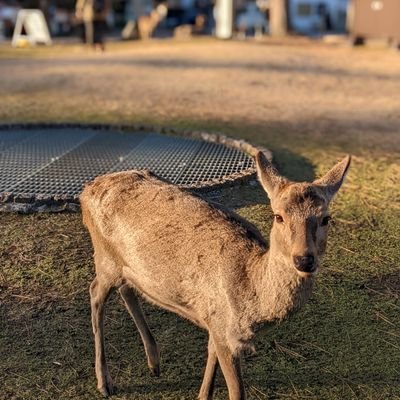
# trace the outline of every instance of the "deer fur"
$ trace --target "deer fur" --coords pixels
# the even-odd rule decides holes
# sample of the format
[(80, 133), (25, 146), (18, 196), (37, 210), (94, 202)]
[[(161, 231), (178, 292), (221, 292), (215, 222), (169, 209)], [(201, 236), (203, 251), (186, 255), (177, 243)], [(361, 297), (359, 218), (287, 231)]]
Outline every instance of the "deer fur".
[(255, 156), (259, 180), (270, 198), (275, 218), (271, 232), (269, 251), (263, 238), (256, 228), (232, 212), (168, 183), (145, 171), (131, 171), (115, 173), (99, 177), (86, 186), (80, 198), (84, 222), (90, 233), (93, 244), (96, 275), (90, 287), (92, 318), (96, 354), (95, 365), (99, 391), (107, 396), (114, 391), (106, 362), (103, 331), (104, 305), (112, 289), (118, 289), (141, 335), (150, 368), (154, 374), (159, 375), (159, 349), (140, 308), (137, 294), (157, 305), (189, 320), (209, 332), (208, 357), (199, 399), (212, 399), (216, 368), (220, 366), (228, 387), (230, 400), (245, 400), (245, 391), (241, 371), (240, 353), (250, 345), (259, 324), (281, 320), (304, 304), (310, 296), (320, 257), (325, 251), (329, 202), (341, 185), (350, 163), (350, 157), (346, 157), (322, 178), (312, 183), (294, 183), (280, 176), (261, 152)]

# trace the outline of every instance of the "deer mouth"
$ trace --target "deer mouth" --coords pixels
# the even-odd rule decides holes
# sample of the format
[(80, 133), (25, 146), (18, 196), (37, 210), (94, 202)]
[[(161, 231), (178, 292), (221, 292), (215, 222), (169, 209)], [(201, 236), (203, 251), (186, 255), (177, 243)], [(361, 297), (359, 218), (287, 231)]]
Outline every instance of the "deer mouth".
[(309, 254), (305, 256), (294, 256), (293, 259), (294, 265), (299, 275), (303, 277), (306, 277), (314, 275), (317, 272), (318, 266), (317, 258), (310, 254)]
[(313, 264), (303, 268), (295, 264), (296, 271), (300, 277), (305, 278), (313, 276), (317, 274), (318, 270), (318, 262), (314, 262)]
[(296, 268), (296, 270), (298, 274), (301, 278), (307, 278), (312, 277), (316, 275), (318, 271), (316, 267), (313, 271), (301, 271)]

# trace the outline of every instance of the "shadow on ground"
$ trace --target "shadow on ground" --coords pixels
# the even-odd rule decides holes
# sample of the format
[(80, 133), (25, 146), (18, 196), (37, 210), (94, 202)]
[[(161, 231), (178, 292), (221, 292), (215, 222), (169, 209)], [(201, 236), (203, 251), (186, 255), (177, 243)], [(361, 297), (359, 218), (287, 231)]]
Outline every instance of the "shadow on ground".
[[(41, 59), (29, 61), (33, 64), (37, 63), (42, 65), (50, 64), (54, 66), (70, 67), (68, 66), (94, 67), (99, 68), (111, 66), (138, 66), (147, 68), (166, 69), (175, 69), (187, 71), (192, 69), (213, 70), (225, 69), (228, 70), (241, 70), (268, 73), (272, 72), (286, 74), (291, 73), (295, 74), (300, 73), (315, 76), (319, 75), (355, 79), (375, 79), (384, 81), (400, 79), (400, 74), (380, 74), (362, 70), (354, 71), (344, 68), (316, 65), (312, 62), (301, 65), (270, 61), (266, 63), (242, 62), (235, 60), (224, 62), (216, 61), (211, 59), (207, 60), (190, 60), (182, 58), (175, 58), (171, 57), (163, 58), (159, 57), (145, 58), (147, 57), (135, 58), (131, 56), (127, 57), (86, 59), (78, 58), (52, 59), (45, 60)], [(17, 62), (14, 60), (7, 60), (6, 62), (11, 64)]]

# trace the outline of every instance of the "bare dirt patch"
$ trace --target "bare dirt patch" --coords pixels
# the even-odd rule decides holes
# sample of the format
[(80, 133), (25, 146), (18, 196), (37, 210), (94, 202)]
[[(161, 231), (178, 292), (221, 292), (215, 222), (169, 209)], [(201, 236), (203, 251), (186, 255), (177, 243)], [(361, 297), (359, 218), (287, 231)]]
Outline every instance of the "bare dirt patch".
[(168, 121), (178, 123), (183, 120), (214, 121), (230, 126), (249, 124), (263, 126), (266, 134), (270, 131), (294, 131), (316, 139), (331, 142), (331, 134), (346, 143), (350, 137), (358, 143), (360, 148), (381, 148), (399, 152), (400, 142), (397, 137), (400, 127), (400, 56), (386, 49), (370, 49), (354, 50), (349, 48), (323, 45), (316, 42), (282, 42), (278, 44), (271, 42), (218, 42), (211, 39), (187, 42), (153, 42), (148, 45), (134, 44), (119, 47), (111, 46), (108, 53), (100, 55), (88, 54), (73, 47), (39, 52), (40, 57), (8, 58), (13, 53), (7, 52), (0, 65), (0, 75), (7, 78), (0, 81), (0, 120), (5, 121), (39, 120), (64, 121), (96, 120), (127, 122), (137, 119), (162, 122)]

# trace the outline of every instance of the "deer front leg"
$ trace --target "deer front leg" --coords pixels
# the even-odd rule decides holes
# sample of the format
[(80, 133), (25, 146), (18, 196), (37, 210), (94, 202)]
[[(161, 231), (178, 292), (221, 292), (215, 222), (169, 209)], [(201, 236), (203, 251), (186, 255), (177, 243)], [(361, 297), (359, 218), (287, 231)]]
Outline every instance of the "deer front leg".
[(134, 321), (141, 337), (147, 357), (149, 368), (154, 375), (158, 377), (160, 374), (160, 369), (159, 350), (156, 342), (147, 323), (142, 311), (137, 297), (133, 289), (127, 284), (126, 283), (118, 289), (127, 309)]
[(99, 391), (105, 396), (113, 394), (113, 387), (106, 360), (104, 340), (104, 306), (112, 288), (103, 283), (96, 277), (92, 282), (90, 288), (91, 307), (93, 332), (95, 339), (95, 368)]
[(211, 400), (213, 395), (215, 381), (217, 369), (218, 361), (214, 343), (210, 334), (208, 344), (208, 355), (207, 362), (202, 384), (200, 390), (198, 398), (200, 400)]
[(226, 345), (224, 341), (220, 341), (214, 338), (214, 343), (218, 361), (225, 379), (228, 388), (229, 396), (229, 400), (245, 400), (246, 398), (244, 384), (242, 376), (241, 367), (240, 353), (233, 353), (231, 349)]

